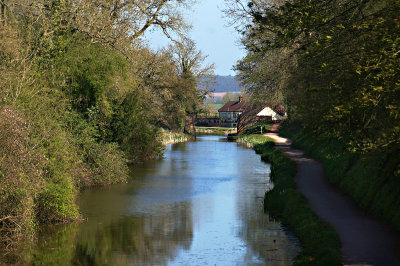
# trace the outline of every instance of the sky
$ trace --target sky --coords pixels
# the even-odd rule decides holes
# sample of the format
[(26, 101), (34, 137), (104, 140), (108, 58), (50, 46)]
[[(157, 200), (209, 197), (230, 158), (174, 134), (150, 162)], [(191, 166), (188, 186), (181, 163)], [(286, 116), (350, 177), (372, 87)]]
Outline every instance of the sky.
[[(198, 0), (198, 3), (193, 6), (192, 10), (187, 12), (187, 20), (193, 27), (189, 34), (190, 38), (195, 41), (198, 49), (202, 51), (203, 54), (209, 56), (206, 61), (208, 63), (215, 63), (215, 74), (220, 75), (236, 75), (232, 68), (236, 61), (244, 57), (246, 52), (240, 47), (239, 40), (240, 36), (233, 27), (229, 27), (227, 18), (223, 17), (224, 0)], [(165, 46), (169, 43), (168, 39), (159, 32), (154, 31), (147, 34), (146, 37), (149, 42), (151, 48), (156, 50)]]

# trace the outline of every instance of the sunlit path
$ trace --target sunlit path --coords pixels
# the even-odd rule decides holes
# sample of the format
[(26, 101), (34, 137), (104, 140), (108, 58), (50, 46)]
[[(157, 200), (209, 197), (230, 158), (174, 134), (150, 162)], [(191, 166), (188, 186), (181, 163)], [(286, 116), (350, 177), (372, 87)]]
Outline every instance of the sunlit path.
[(272, 132), (264, 135), (276, 140), (276, 146), (284, 151), (286, 155), (298, 164), (298, 169), (296, 177), (296, 181), (299, 191), (308, 198), (313, 210), (322, 218), (332, 224), (339, 235), (342, 243), (343, 262), (346, 264), (389, 265), (400, 265), (400, 239), (398, 233), (383, 223), (366, 214), (353, 203), (352, 199), (345, 195), (332, 185), (328, 183), (327, 179), (324, 175), (322, 165), (318, 162), (305, 156), (303, 151), (298, 150), (291, 148), (292, 141), (278, 135), (278, 124), (274, 124)]

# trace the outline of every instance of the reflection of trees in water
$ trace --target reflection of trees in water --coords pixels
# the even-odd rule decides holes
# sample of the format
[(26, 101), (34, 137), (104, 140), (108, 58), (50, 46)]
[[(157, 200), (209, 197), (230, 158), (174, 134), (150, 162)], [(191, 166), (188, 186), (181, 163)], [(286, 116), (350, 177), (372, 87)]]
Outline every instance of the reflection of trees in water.
[(263, 258), (268, 265), (274, 265), (275, 262), (278, 265), (291, 265), (294, 258), (296, 256), (299, 249), (293, 243), (294, 239), (288, 236), (282, 228), (280, 223), (271, 219), (268, 215), (263, 213), (262, 208), (257, 208), (257, 205), (262, 205), (259, 203), (253, 202), (252, 208), (245, 207), (246, 203), (239, 207), (239, 213), (242, 223), (241, 227), (238, 233), (241, 237), (253, 251), (255, 256)]
[(26, 247), (8, 254), (4, 257), (0, 255), (0, 266), (2, 263), (18, 265), (66, 265), (71, 259), (74, 253), (74, 246), (79, 226), (78, 222), (65, 225), (55, 225), (43, 226), (40, 231), (35, 246), (30, 240)]
[(186, 143), (178, 143), (171, 145), (171, 150), (174, 151), (179, 151), (184, 152), (186, 149)]
[(250, 171), (255, 168), (246, 167), (245, 172), (241, 173), (242, 179), (238, 184), (237, 191), (237, 205), (239, 218), (242, 222), (238, 234), (244, 240), (254, 253), (249, 255), (263, 258), (268, 265), (290, 265), (300, 248), (295, 244), (296, 240), (285, 232), (279, 222), (272, 219), (264, 213), (263, 202), (263, 198), (266, 190), (270, 189), (269, 179), (266, 173), (255, 173)]
[(181, 249), (189, 250), (193, 237), (193, 224), (191, 212), (191, 205), (187, 203), (173, 203), (156, 215), (132, 217), (124, 217), (106, 222), (106, 224), (85, 222), (80, 224), (76, 223), (62, 226), (47, 227), (44, 235), (39, 236), (38, 242), (34, 250), (27, 250), (20, 254), (9, 254), (7, 263), (41, 265), (136, 265), (159, 265), (165, 264), (174, 257), (175, 253)]
[(177, 250), (182, 249), (189, 249), (193, 238), (193, 224), (191, 216), (191, 210), (188, 204), (176, 204), (168, 208), (168, 212), (157, 216), (127, 217), (114, 221), (107, 225), (97, 227), (94, 233), (81, 235), (75, 249), (74, 257), (71, 263), (80, 265), (111, 264), (131, 264), (135, 265), (162, 264), (166, 264), (174, 255)]

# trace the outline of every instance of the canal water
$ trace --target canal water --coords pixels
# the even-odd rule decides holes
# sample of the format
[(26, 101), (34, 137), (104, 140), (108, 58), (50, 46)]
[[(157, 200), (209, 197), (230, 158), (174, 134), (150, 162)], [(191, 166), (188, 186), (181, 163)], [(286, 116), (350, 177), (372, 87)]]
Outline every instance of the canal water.
[(196, 142), (179, 143), (168, 146), (163, 159), (134, 167), (132, 180), (127, 184), (89, 190), (81, 194), (79, 200), (80, 210), (86, 220), (79, 223), (47, 227), (40, 233), (37, 247), (22, 257), (26, 261), (34, 264), (75, 265), (290, 265), (299, 250), (296, 239), (282, 227), (280, 223), (271, 219), (263, 210), (263, 194), (272, 187), (269, 177), (269, 165), (260, 161), (260, 157), (251, 150), (237, 143), (228, 142), (222, 136), (199, 136)]

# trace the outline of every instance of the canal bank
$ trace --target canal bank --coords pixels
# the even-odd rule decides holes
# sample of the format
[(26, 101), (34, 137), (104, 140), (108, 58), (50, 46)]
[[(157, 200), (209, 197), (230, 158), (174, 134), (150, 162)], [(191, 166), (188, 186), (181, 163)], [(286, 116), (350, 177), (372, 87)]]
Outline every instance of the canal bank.
[(340, 242), (338, 235), (330, 225), (321, 219), (310, 209), (308, 201), (304, 197), (297, 189), (294, 178), (296, 174), (296, 163), (285, 156), (281, 150), (275, 148), (274, 139), (258, 134), (239, 136), (238, 141), (253, 147), (257, 154), (261, 154), (261, 160), (267, 162), (271, 163), (271, 176), (274, 186), (272, 190), (266, 192), (265, 196), (264, 205), (265, 211), (271, 215), (278, 218), (298, 237), (302, 247), (302, 251), (296, 256), (295, 264), (300, 265), (341, 265)]
[(226, 136), (226, 135), (236, 133), (236, 128), (218, 127), (200, 127), (196, 126), (196, 133), (211, 135), (215, 135)]
[(381, 221), (375, 219), (357, 207), (354, 201), (329, 183), (325, 175), (321, 164), (318, 162), (305, 156), (304, 152), (291, 148), (292, 141), (288, 139), (280, 137), (276, 131), (265, 135), (276, 140), (276, 147), (284, 151), (285, 155), (297, 164), (297, 172), (295, 178), (298, 190), (306, 197), (315, 213), (334, 227), (340, 238), (342, 245), (341, 251), (343, 256), (342, 260), (346, 264), (390, 265), (400, 265), (400, 243), (398, 233)]
[(164, 146), (166, 145), (178, 143), (195, 140), (195, 136), (189, 134), (174, 132), (168, 130), (160, 129), (161, 141)]

